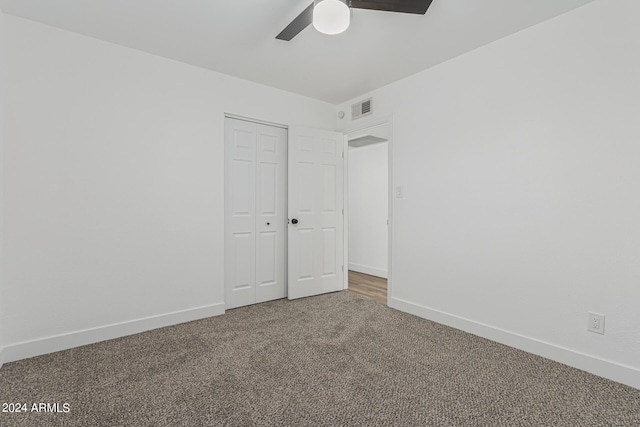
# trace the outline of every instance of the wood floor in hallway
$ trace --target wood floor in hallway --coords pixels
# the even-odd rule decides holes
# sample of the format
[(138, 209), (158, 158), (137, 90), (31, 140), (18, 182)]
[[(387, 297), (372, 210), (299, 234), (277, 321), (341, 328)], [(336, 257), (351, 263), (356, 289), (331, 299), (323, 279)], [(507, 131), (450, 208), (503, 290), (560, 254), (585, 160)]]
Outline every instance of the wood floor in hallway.
[(348, 290), (355, 293), (371, 298), (382, 303), (387, 304), (387, 279), (349, 270), (348, 275), (349, 273), (349, 284)]

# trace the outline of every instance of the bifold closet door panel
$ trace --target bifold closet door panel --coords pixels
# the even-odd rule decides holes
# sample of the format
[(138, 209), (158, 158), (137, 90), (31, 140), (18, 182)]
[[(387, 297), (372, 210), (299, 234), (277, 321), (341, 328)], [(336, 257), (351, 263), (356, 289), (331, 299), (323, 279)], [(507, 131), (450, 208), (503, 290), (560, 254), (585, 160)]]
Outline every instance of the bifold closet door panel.
[(228, 309), (286, 297), (286, 243), (287, 221), (287, 130), (279, 127), (265, 125), (239, 119), (225, 118), (225, 304)]
[(238, 307), (255, 303), (255, 265), (256, 243), (255, 233), (256, 217), (256, 124), (235, 119), (225, 118), (225, 280), (225, 304), (227, 309)]
[(257, 149), (256, 245), (256, 303), (282, 298), (286, 297), (286, 240), (287, 206), (286, 193), (287, 129), (257, 124)]

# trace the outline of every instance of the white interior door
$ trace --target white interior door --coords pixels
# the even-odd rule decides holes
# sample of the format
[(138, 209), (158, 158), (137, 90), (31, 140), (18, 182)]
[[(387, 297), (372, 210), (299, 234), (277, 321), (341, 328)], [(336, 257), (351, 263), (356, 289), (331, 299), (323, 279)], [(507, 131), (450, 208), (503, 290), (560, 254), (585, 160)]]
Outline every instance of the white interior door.
[(344, 136), (340, 133), (292, 126), (289, 130), (288, 193), (288, 211), (289, 215), (288, 236), (288, 298), (292, 299), (342, 290), (344, 273), (343, 258), (343, 161), (343, 146)]
[(225, 122), (225, 304), (228, 309), (285, 297), (287, 289), (285, 280), (286, 258), (286, 231), (287, 211), (286, 190), (287, 133), (286, 129), (226, 117)]

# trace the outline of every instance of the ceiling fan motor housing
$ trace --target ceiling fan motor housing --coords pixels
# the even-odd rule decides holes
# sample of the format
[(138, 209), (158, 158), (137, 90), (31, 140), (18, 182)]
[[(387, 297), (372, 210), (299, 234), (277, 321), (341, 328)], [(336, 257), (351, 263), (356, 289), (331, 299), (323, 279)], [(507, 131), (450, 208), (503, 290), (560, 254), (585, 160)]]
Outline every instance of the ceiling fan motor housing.
[(351, 10), (345, 1), (341, 0), (315, 0), (313, 11), (313, 26), (320, 32), (324, 34), (333, 35), (341, 33), (345, 31), (349, 27), (351, 15)]

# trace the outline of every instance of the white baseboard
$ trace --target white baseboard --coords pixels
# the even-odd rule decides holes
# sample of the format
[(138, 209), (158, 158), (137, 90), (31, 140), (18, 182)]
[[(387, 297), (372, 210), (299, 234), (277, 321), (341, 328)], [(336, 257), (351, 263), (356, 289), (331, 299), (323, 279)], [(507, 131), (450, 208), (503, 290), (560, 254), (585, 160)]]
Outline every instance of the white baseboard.
[(2, 350), (0, 361), (6, 363), (81, 346), (107, 340), (135, 334), (150, 330), (224, 314), (226, 309), (224, 303), (195, 308), (114, 324), (49, 337), (5, 346)]
[(389, 301), (389, 307), (402, 311), (485, 338), (574, 367), (605, 378), (627, 385), (640, 390), (640, 369), (590, 355), (546, 342), (497, 328), (468, 319), (392, 297)]
[(0, 347), (0, 367), (1, 369), (4, 363), (4, 355), (3, 351), (4, 349)]
[(388, 278), (388, 271), (386, 270), (368, 266), (353, 263), (349, 263), (348, 266), (349, 270), (384, 278)]

